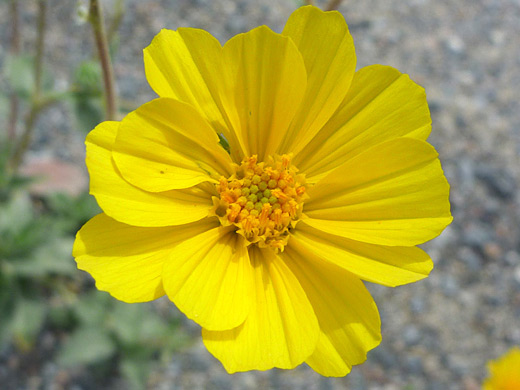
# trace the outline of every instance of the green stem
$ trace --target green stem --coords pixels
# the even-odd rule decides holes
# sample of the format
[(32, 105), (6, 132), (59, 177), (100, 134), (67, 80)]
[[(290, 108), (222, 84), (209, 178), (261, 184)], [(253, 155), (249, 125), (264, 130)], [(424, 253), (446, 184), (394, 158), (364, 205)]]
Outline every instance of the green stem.
[(38, 115), (40, 111), (39, 107), (37, 103), (33, 103), (26, 117), (25, 124), (25, 130), (20, 139), (13, 155), (11, 164), (14, 171), (18, 169), (23, 159), (23, 157), (29, 146), (31, 140), (35, 122)]
[[(12, 55), (17, 55), (20, 51), (20, 34), (19, 23), (18, 0), (11, 0), (10, 14), (10, 18), (12, 22), (11, 41), (10, 50)], [(10, 95), (10, 106), (7, 135), (9, 141), (14, 142), (16, 135), (16, 125), (18, 116), (19, 106), (19, 102), (18, 97), (16, 93), (12, 92)]]
[(41, 93), (42, 81), (43, 58), (44, 46), (45, 31), (46, 17), (46, 0), (38, 0), (38, 17), (37, 38), (36, 55), (34, 67), (34, 79), (35, 81), (34, 98), (38, 102)]
[(31, 104), (29, 112), (26, 117), (24, 133), (23, 133), (19, 142), (14, 151), (11, 162), (11, 167), (15, 172), (20, 165), (23, 159), (23, 157), (29, 146), (31, 140), (35, 122), (38, 115), (42, 108), (41, 99), (43, 57), (45, 38), (46, 12), (46, 0), (38, 0), (38, 14), (37, 31), (36, 54), (34, 66), (34, 87), (31, 99)]
[(342, 0), (330, 0), (325, 10), (328, 11), (336, 10), (339, 6), (341, 4)]
[(107, 38), (105, 31), (103, 17), (101, 8), (97, 0), (90, 0), (89, 16), (89, 20), (92, 26), (97, 49), (102, 68), (104, 85), (106, 116), (106, 120), (117, 120), (116, 106), (117, 108), (114, 81), (113, 70), (109, 53)]
[(123, 18), (125, 9), (124, 0), (117, 0), (115, 7), (115, 11), (114, 16), (107, 33), (107, 41), (111, 46), (115, 37), (118, 31)]

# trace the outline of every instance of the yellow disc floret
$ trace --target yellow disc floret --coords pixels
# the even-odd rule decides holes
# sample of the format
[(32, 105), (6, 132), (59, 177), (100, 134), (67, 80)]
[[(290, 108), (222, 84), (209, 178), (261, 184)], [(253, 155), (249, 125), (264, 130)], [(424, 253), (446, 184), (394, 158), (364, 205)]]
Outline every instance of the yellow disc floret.
[(219, 182), (216, 186), (220, 196), (214, 199), (214, 212), (224, 226), (233, 225), (238, 227), (237, 232), (246, 238), (248, 244), (256, 244), (260, 247), (269, 247), (282, 251), (288, 240), (289, 229), (293, 227), (300, 217), (305, 193), (305, 180), (303, 175), (297, 175), (298, 169), (290, 164), (291, 156), (287, 155), (268, 157), (267, 161), (258, 163), (257, 156), (253, 155), (244, 159), (241, 164), (235, 166), (235, 173), (229, 178), (221, 177)]

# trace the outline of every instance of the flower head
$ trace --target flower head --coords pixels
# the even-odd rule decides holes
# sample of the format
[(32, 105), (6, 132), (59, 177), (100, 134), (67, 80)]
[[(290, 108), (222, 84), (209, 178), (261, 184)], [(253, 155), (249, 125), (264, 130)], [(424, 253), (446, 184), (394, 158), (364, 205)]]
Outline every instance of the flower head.
[(451, 220), (448, 197), (449, 189), (434, 148), (427, 143), (431, 121), (423, 89), (393, 68), (377, 65), (355, 71), (356, 61), (353, 41), (343, 17), (337, 12), (323, 12), (312, 6), (296, 9), (280, 35), (263, 26), (232, 38), (223, 46), (205, 30), (189, 29), (162, 30), (144, 51), (146, 77), (159, 98), (142, 106), (119, 122), (103, 122), (87, 136), (87, 165), (91, 176), (90, 189), (104, 212), (91, 220), (79, 231), (74, 248), (77, 265), (95, 278), (97, 287), (126, 302), (150, 301), (166, 294), (185, 315), (201, 325), (205, 346), (230, 372), (277, 367), (292, 368), (304, 361), (324, 376), (343, 376), (366, 359), (366, 352), (380, 344), (380, 321), (377, 308), (362, 280), (394, 287), (426, 278), (433, 266), (428, 254), (414, 246), (437, 236)]
[(511, 350), (501, 357), (488, 363), (488, 368), (491, 376), (485, 380), (483, 384), (483, 390), (516, 390), (520, 389), (520, 347), (513, 347)]

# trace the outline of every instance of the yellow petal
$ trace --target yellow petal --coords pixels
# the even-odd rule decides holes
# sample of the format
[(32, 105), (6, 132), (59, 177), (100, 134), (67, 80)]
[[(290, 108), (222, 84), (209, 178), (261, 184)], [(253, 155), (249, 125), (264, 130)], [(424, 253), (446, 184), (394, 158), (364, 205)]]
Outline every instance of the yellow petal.
[(349, 373), (352, 365), (359, 364), (366, 360), (366, 353), (377, 346), (381, 342), (380, 320), (377, 308), (371, 296), (359, 279), (347, 271), (330, 263), (321, 260), (306, 250), (296, 250), (292, 245), (292, 240), (281, 256), (284, 261), (298, 279), (312, 305), (318, 319), (321, 331), (319, 340), (315, 351), (306, 361), (315, 371), (325, 376), (344, 376)]
[(223, 63), (221, 44), (212, 35), (203, 30), (191, 28), (180, 28), (176, 31), (164, 29), (153, 39), (151, 43), (144, 51), (145, 72), (149, 83), (156, 93), (161, 97), (171, 97), (191, 105), (204, 117), (218, 133), (222, 133), (230, 144), (232, 153), (237, 160), (241, 160), (241, 147), (229, 123), (221, 101), (221, 96), (228, 92), (223, 81), (227, 71)]
[(333, 235), (314, 229), (302, 220), (292, 232), (290, 244), (292, 248), (298, 248), (302, 251), (310, 251), (322, 259), (330, 262), (356, 275), (363, 280), (392, 287), (414, 282), (427, 277), (433, 267), (433, 263), (428, 255), (422, 250), (416, 247), (384, 246), (364, 243)]
[(121, 222), (137, 226), (160, 226), (179, 225), (199, 220), (207, 216), (212, 204), (211, 198), (212, 194), (211, 189), (205, 187), (182, 190), (175, 190), (158, 193), (150, 193), (136, 187), (127, 182), (120, 174), (112, 159), (112, 148), (120, 122), (103, 122), (90, 132), (86, 139), (87, 154), (86, 161), (90, 176), (90, 193), (94, 195), (99, 205), (107, 215)]
[(278, 146), (298, 108), (305, 92), (306, 84), (306, 72), (302, 58), (292, 40), (275, 33), (265, 26), (261, 26), (247, 33), (235, 36), (225, 44), (223, 52), (226, 69), (230, 72), (226, 75), (227, 83), (227, 93), (222, 97), (224, 106), (237, 136), (241, 143), (243, 152), (247, 155), (257, 154), (260, 161), (264, 160), (266, 155), (273, 154)]
[(483, 383), (483, 390), (515, 390), (520, 389), (520, 347), (515, 346), (508, 351), (507, 353), (495, 360), (488, 362), (487, 366), (489, 371), (490, 375)]
[(309, 218), (304, 221), (313, 227), (326, 232), (355, 240), (382, 245), (399, 246), (410, 246), (420, 244), (437, 236), (452, 220), (448, 198), (449, 186), (445, 178), (434, 148), (426, 142), (404, 137), (378, 144), (338, 167), (308, 191), (310, 200), (305, 203), (303, 211)]
[(306, 175), (308, 181), (315, 182), (331, 170), (375, 144), (403, 136), (426, 140), (431, 130), (431, 120), (425, 93), (423, 88), (413, 82), (407, 75), (387, 66), (375, 65), (363, 68), (355, 73), (353, 81), (347, 96), (337, 111), (311, 142), (295, 157), (294, 162)]
[(354, 44), (343, 16), (338, 11), (324, 12), (314, 6), (300, 7), (290, 16), (282, 34), (288, 36), (294, 41), (304, 60), (308, 78), (307, 87), (304, 99), (293, 121), (281, 147), (278, 153), (298, 153), (324, 125), (333, 114), (345, 97), (349, 89), (356, 68), (356, 60)]
[(253, 295), (248, 316), (243, 324), (234, 329), (220, 332), (203, 329), (202, 334), (206, 347), (224, 366), (229, 373), (250, 370), (266, 370), (274, 367), (285, 368), (292, 368), (303, 362), (315, 349), (319, 331), (318, 324), (311, 306), (299, 282), (282, 260), (269, 249), (262, 250), (252, 246), (249, 251), (254, 274), (251, 287)]
[(217, 182), (221, 175), (229, 176), (231, 172), (231, 159), (227, 153), (219, 144), (219, 139), (216, 133), (200, 115), (190, 105), (168, 98), (159, 98), (144, 105), (127, 115), (120, 124), (113, 148), (113, 157), (119, 170), (124, 178), (132, 184), (148, 191), (157, 192), (191, 187), (206, 181)]
[(149, 46), (143, 50), (146, 77), (150, 85), (160, 97), (171, 97), (195, 107), (211, 123), (223, 126), (224, 122), (220, 111), (218, 82), (220, 75), (222, 56), (222, 48), (219, 42), (210, 34), (204, 30), (189, 28), (181, 28), (177, 31), (164, 29), (154, 38)]
[(169, 297), (185, 315), (207, 329), (218, 330), (225, 330), (233, 328), (243, 323), (248, 313), (252, 297), (253, 272), (243, 238), (232, 229), (219, 227), (205, 232), (186, 240), (181, 244), (174, 248), (164, 266), (163, 279), (164, 288)]
[(175, 245), (194, 235), (215, 227), (219, 223), (214, 219), (209, 219), (181, 226), (148, 228), (130, 226), (119, 222), (103, 214), (99, 214), (86, 223), (77, 234), (73, 249), (73, 253), (79, 269), (89, 272), (96, 281), (96, 287), (100, 290), (108, 292), (117, 299), (127, 302), (141, 302), (153, 300), (165, 294), (162, 283), (162, 275), (163, 265)]

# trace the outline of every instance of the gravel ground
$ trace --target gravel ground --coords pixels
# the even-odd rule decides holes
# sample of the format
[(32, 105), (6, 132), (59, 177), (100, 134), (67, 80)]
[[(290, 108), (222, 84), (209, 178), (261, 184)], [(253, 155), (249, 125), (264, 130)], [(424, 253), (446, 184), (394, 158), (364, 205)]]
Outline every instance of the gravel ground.
[[(152, 378), (150, 387), (154, 389), (384, 389), (477, 390), (486, 374), (485, 362), (502, 354), (513, 345), (520, 345), (520, 198), (517, 192), (520, 173), (520, 111), (517, 106), (520, 99), (520, 0), (413, 0), (405, 1), (373, 0), (357, 1), (345, 0), (340, 8), (348, 23), (356, 45), (359, 68), (374, 63), (392, 65), (426, 88), (433, 121), (433, 130), (429, 141), (438, 149), (450, 187), (454, 222), (441, 236), (424, 246), (436, 264), (430, 278), (418, 283), (393, 289), (369, 285), (381, 313), (383, 341), (380, 346), (369, 354), (367, 363), (354, 368), (346, 378), (322, 378), (305, 365), (290, 371), (276, 370), (228, 375), (221, 366), (200, 344), (174, 358), (167, 367)], [(115, 59), (115, 70), (120, 96), (138, 105), (154, 97), (143, 76), (142, 50), (160, 29), (187, 26), (205, 28), (223, 42), (235, 34), (265, 23), (278, 32), (296, 5), (295, 1), (211, 0), (143, 1), (129, 0), (121, 29), (120, 49)], [(72, 16), (75, 2), (49, 1), (49, 39), (45, 58), (53, 71), (57, 88), (67, 88), (75, 64), (91, 55), (91, 33), (88, 25), (77, 23)], [(64, 106), (47, 112), (38, 123), (33, 153), (49, 153), (83, 164), (83, 135), (71, 130), (72, 119)], [(24, 47), (28, 49), (34, 40), (34, 6), (26, 3), (24, 14)], [(7, 38), (7, 1), (0, 4), (0, 35), (3, 48)], [(49, 375), (45, 389), (55, 389), (55, 377)], [(43, 369), (53, 373), (51, 363)], [(0, 46), (0, 59), (6, 54)], [(75, 389), (89, 389), (78, 384)]]

